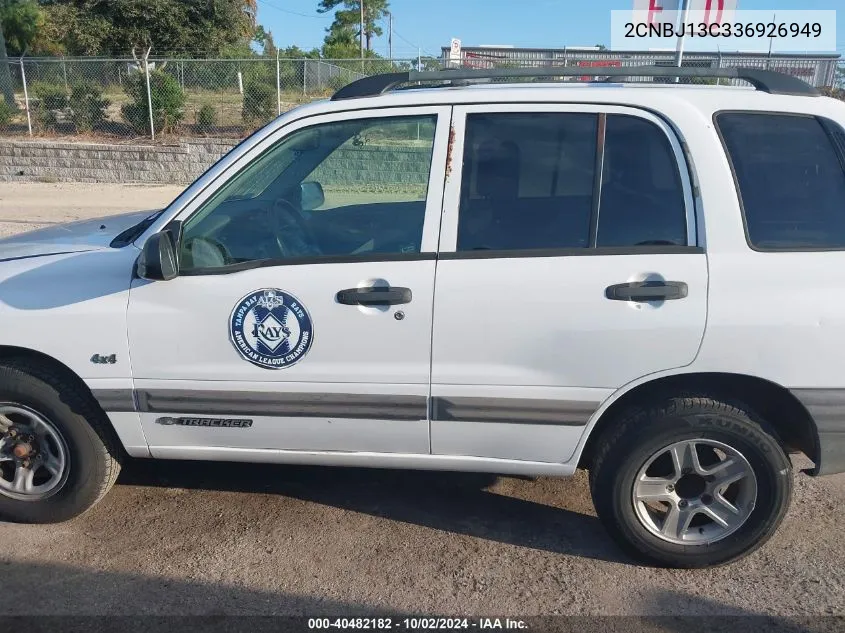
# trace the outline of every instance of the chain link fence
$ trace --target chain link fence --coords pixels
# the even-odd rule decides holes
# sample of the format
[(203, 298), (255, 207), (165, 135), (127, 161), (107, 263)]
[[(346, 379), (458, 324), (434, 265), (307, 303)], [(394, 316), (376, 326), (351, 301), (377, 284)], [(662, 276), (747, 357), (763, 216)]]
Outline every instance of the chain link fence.
[[(111, 142), (138, 138), (207, 137), (239, 138), (260, 127), (278, 115), (301, 104), (330, 97), (336, 90), (363, 76), (414, 69), (432, 70), (451, 64), (444, 58), (338, 60), (254, 58), (246, 59), (171, 59), (29, 58), (8, 61), (10, 91), (16, 107), (10, 107), (0, 94), (0, 134), (9, 135), (91, 138), (106, 138)], [(597, 67), (612, 69), (646, 65), (675, 65), (672, 54), (621, 54), (612, 52), (568, 53), (559, 57), (466, 55), (459, 65), (474, 68), (533, 67), (559, 65), (583, 67), (593, 73)], [(841, 88), (844, 67), (812, 60), (747, 59), (737, 55), (686, 58), (683, 66), (712, 67), (750, 66), (788, 72), (820, 87)], [(574, 81), (594, 79), (587, 75), (567, 78)], [(0, 68), (0, 92), (3, 92), (3, 76)], [(648, 78), (636, 78), (640, 81), (659, 81)], [(715, 79), (703, 83), (726, 83)]]
[(39, 136), (113, 137), (115, 141), (121, 138), (179, 136), (216, 136), (232, 138), (245, 135), (262, 126), (278, 115), (303, 103), (330, 97), (337, 89), (359, 78), (375, 74), (417, 68), (420, 60), (332, 60), (259, 58), (241, 59), (169, 59), (26, 58), (8, 61), (8, 67), (15, 107), (10, 107), (0, 95), (0, 133)]

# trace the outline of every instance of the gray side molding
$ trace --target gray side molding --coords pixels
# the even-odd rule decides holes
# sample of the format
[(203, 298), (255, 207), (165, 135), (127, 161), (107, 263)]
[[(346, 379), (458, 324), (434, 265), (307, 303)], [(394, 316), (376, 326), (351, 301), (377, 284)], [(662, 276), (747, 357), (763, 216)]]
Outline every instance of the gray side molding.
[(277, 417), (332, 417), (391, 420), (425, 420), (427, 416), (427, 400), (425, 396), (309, 393), (278, 393), (235, 391), (163, 390), (138, 390), (137, 395), (139, 411), (170, 414), (254, 416)]
[(134, 412), (136, 409), (133, 390), (129, 389), (103, 389), (101, 390), (93, 390), (92, 392), (95, 398), (105, 412)]
[(599, 408), (600, 402), (583, 402), (577, 401), (504, 398), (454, 397), (434, 397), (432, 404), (432, 421), (462, 421), (557, 425), (572, 426), (585, 426), (592, 415)]

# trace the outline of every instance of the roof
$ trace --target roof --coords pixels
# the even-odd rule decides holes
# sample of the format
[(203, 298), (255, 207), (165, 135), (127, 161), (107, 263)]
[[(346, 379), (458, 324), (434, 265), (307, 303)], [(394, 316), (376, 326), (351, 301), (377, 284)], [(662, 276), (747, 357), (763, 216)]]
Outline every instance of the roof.
[(660, 111), (683, 109), (696, 110), (709, 119), (715, 111), (737, 109), (791, 112), (828, 115), (833, 108), (841, 120), (845, 103), (826, 97), (809, 98), (804, 96), (774, 95), (746, 87), (632, 83), (627, 84), (566, 82), (562, 83), (503, 83), (454, 87), (413, 88), (397, 90), (380, 95), (335, 101), (324, 101), (302, 106), (291, 111), (303, 116), (345, 111), (420, 106), (455, 105), (486, 103), (534, 103), (539, 104), (584, 103), (620, 105)]

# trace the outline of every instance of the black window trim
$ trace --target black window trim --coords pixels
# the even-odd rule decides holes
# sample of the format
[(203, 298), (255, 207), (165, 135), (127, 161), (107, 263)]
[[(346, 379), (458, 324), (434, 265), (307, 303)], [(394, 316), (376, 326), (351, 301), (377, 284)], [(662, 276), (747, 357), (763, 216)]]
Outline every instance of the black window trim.
[[(557, 110), (551, 109), (541, 111), (551, 113), (594, 114), (597, 120), (596, 171), (594, 175), (593, 202), (590, 219), (588, 246), (547, 249), (502, 249), (438, 252), (438, 259), (448, 260), (459, 259), (525, 258), (538, 257), (565, 257), (591, 255), (674, 254), (705, 252), (698, 233), (696, 193), (696, 181), (686, 146), (674, 124), (663, 113), (631, 104), (588, 102), (536, 102), (497, 104), (481, 102), (453, 104), (453, 107), (469, 107), (479, 105), (543, 105), (551, 107), (558, 105), (594, 106), (596, 111)], [(687, 245), (596, 246), (600, 211), (600, 195), (603, 177), (603, 169), (607, 116), (616, 116), (638, 118), (656, 127), (669, 143), (681, 186), (684, 210), (685, 237)], [(525, 113), (536, 111), (512, 110), (497, 110), (483, 114), (504, 113)], [(635, 111), (647, 113), (664, 124), (665, 129)], [(608, 112), (607, 107), (621, 107), (635, 112)], [(672, 144), (673, 137), (677, 143), (679, 151)], [(474, 112), (465, 112), (466, 119)]]
[[(283, 131), (289, 126), (318, 117), (380, 110), (388, 112), (396, 109), (448, 107), (452, 113), (444, 118), (444, 125), (454, 126), (455, 108), (496, 105), (505, 106), (537, 105), (552, 108), (558, 105), (595, 107), (593, 114), (613, 114), (621, 116), (634, 116), (655, 123), (635, 112), (646, 113), (663, 123), (665, 129), (658, 127), (670, 142), (673, 137), (680, 148), (680, 155), (672, 148), (683, 189), (687, 235), (688, 245), (649, 245), (630, 247), (612, 247), (510, 250), (449, 251), (382, 254), (365, 253), (348, 256), (315, 256), (296, 258), (251, 261), (215, 269), (195, 269), (179, 272), (179, 276), (205, 276), (231, 274), (259, 268), (319, 264), (333, 264), (404, 261), (510, 258), (536, 258), (591, 256), (619, 256), (643, 254), (702, 254), (706, 252), (699, 235), (696, 196), (696, 176), (686, 144), (674, 122), (659, 110), (623, 102), (583, 101), (562, 102), (544, 101), (502, 102), (476, 101), (436, 103), (419, 105), (399, 104), (377, 108), (369, 105), (306, 115), (269, 132), (268, 137), (281, 132), (279, 141), (286, 135)], [(220, 174), (183, 205), (170, 222), (181, 222), (193, 216), (197, 209), (185, 218), (181, 218), (185, 210), (204, 192), (217, 183), (224, 174)], [(438, 245), (442, 236), (443, 213), (441, 200)], [(623, 108), (634, 112), (628, 113), (606, 112), (606, 108)], [(263, 130), (261, 128), (242, 141), (243, 143)], [(445, 186), (442, 193), (445, 199), (446, 191)], [(549, 112), (560, 112), (549, 108)], [(226, 178), (220, 186), (230, 179)]]
[(239, 263), (217, 268), (198, 268), (179, 272), (179, 277), (225, 275), (268, 267), (386, 262), (454, 260), (469, 259), (548, 258), (558, 257), (644, 255), (703, 254), (705, 249), (699, 246), (688, 246), (648, 245), (650, 246), (542, 249), (512, 250), (478, 250), (458, 252), (444, 252), (386, 253), (382, 254), (364, 253), (358, 255), (338, 256), (313, 256), (292, 258), (256, 260)]
[(196, 268), (179, 272), (179, 277), (222, 275), (232, 274), (267, 267), (277, 267), (328, 264), (341, 264), (383, 262), (414, 261), (437, 260), (437, 253), (431, 252), (413, 252), (411, 253), (363, 253), (355, 255), (332, 255), (297, 257), (253, 260), (214, 268)]
[(724, 114), (784, 116), (813, 119), (818, 123), (827, 136), (838, 159), (845, 172), (845, 157), (829, 126), (832, 125), (841, 127), (838, 123), (826, 117), (817, 114), (785, 111), (727, 109), (714, 112), (713, 117), (713, 122), (729, 165), (735, 192), (739, 205), (745, 240), (750, 250), (761, 253), (775, 254), (786, 253), (813, 252), (838, 252), (845, 251), (845, 245), (838, 247), (812, 247), (808, 246), (775, 248), (760, 247), (754, 244), (750, 237), (745, 207), (734, 162), (726, 144), (726, 140), (719, 124), (719, 117)]
[[(435, 259), (437, 254), (433, 252), (386, 253), (366, 253), (339, 255), (327, 255), (251, 260), (214, 268), (195, 268), (183, 270), (178, 255), (181, 251), (182, 232), (185, 223), (189, 222), (218, 191), (250, 165), (270, 152), (292, 134), (305, 129), (309, 129), (328, 123), (314, 123), (304, 125), (293, 131), (279, 135), (279, 138), (227, 178), (185, 218), (181, 218), (184, 208), (162, 230), (175, 229), (178, 276), (204, 276), (230, 274), (259, 268), (292, 265), (371, 262), (412, 261)], [(435, 142), (437, 132), (441, 125), (446, 126), (451, 124), (451, 112), (442, 119), (439, 111), (425, 114), (392, 115), (367, 117), (364, 119), (388, 119), (433, 117), (435, 121)], [(426, 196), (423, 201), (427, 210), (429, 193), (436, 143), (433, 143), (429, 160), (429, 181), (426, 185)], [(311, 115), (298, 119), (290, 124), (322, 116), (338, 114), (334, 112)], [(418, 107), (425, 110), (445, 104), (427, 104)], [(286, 127), (284, 126), (268, 134), (268, 138)], [(413, 106), (398, 106), (390, 109), (406, 109)], [(379, 108), (363, 108), (362, 111), (375, 111)], [(210, 187), (219, 177), (206, 186)], [(438, 228), (442, 220), (442, 214), (438, 222)], [(352, 118), (338, 121), (356, 120)], [(446, 104), (452, 110), (453, 105)]]
[(477, 259), (542, 258), (565, 257), (596, 256), (651, 255), (704, 254), (705, 250), (703, 246), (687, 245), (645, 245), (637, 246), (574, 247), (545, 249), (481, 250), (475, 250), (452, 252), (442, 252), (437, 255), (437, 260)]
[(588, 238), (588, 248), (594, 249), (598, 247), (597, 243), (601, 209), (601, 201), (604, 182), (604, 165), (606, 145), (607, 121), (607, 115), (604, 111), (597, 114), (596, 125), (596, 146), (593, 179), (592, 205), (590, 219)]

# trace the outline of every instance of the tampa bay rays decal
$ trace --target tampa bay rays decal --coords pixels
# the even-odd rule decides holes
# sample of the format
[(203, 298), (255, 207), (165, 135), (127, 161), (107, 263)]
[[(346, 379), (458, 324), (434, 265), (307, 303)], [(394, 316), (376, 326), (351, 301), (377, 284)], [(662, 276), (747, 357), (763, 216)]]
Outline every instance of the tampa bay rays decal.
[(264, 369), (281, 369), (291, 366), (303, 358), (309, 351), (313, 338), (313, 325), (309, 314), (296, 297), (280, 289), (262, 289), (253, 292), (241, 299), (234, 308), (230, 318), (230, 339), (241, 356), (246, 360)]

